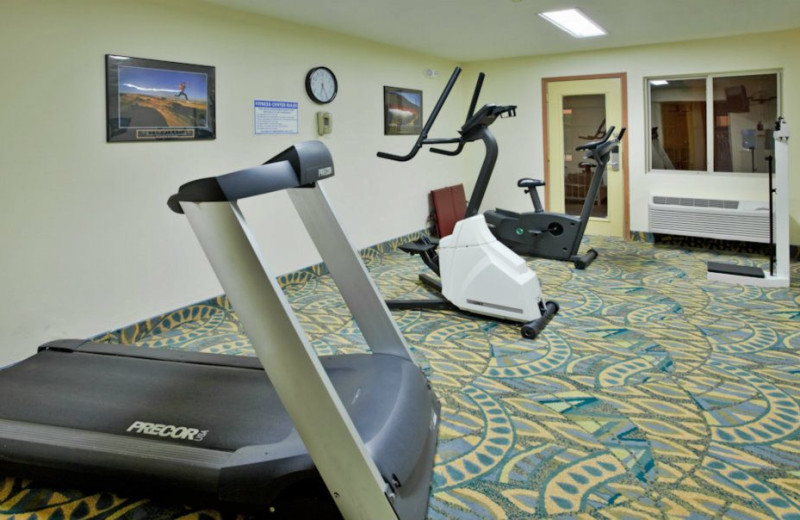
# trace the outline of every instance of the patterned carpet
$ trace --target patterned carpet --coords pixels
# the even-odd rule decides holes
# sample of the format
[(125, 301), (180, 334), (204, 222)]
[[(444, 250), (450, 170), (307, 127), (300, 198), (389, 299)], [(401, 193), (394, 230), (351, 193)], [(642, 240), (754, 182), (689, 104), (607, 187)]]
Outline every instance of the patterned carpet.
[[(800, 277), (800, 263), (792, 263), (794, 283), (790, 289), (761, 289), (705, 281), (705, 260), (733, 259), (748, 264), (761, 259), (592, 236), (589, 242), (601, 255), (586, 271), (575, 271), (569, 263), (537, 259), (529, 261), (541, 279), (545, 298), (559, 302), (561, 310), (536, 341), (522, 340), (516, 326), (440, 312), (401, 311), (394, 314), (417, 359), (430, 378), (444, 406), (429, 519), (626, 518), (745, 519), (800, 518)], [(196, 510), (110, 494), (46, 489), (26, 480), (0, 477), (0, 513), (15, 518), (236, 518), (210, 510)], [(103, 336), (104, 341), (140, 344), (149, 347), (252, 355), (249, 345), (224, 297)], [(285, 290), (319, 354), (342, 354), (366, 349), (329, 277), (307, 270), (284, 277)], [(365, 261), (386, 298), (426, 295), (415, 278), (423, 268), (419, 261), (387, 248), (365, 251)]]

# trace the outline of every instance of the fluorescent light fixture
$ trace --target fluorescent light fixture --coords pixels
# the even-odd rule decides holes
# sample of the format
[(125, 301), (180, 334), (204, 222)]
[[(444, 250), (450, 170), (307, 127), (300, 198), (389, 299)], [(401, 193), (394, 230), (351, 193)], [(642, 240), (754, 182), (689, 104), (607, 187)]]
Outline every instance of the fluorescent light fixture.
[(666, 80), (650, 80), (649, 83), (653, 86), (664, 86), (669, 84), (670, 83)]
[(577, 38), (591, 37), (605, 35), (606, 31), (579, 10), (574, 8), (570, 9), (539, 13), (539, 15), (568, 33)]

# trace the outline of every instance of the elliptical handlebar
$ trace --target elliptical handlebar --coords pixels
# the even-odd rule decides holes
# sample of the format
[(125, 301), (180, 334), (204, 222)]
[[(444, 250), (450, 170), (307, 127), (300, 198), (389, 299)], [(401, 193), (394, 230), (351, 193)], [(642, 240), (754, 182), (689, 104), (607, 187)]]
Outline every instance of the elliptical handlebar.
[(439, 148), (431, 148), (430, 151), (438, 154), (450, 156), (455, 156), (461, 153), (464, 148), (466, 143), (460, 138), (456, 138), (454, 139), (442, 140), (444, 145), (444, 141), (454, 143), (458, 143), (458, 147), (454, 150), (447, 150)]
[(412, 160), (424, 145), (453, 144), (459, 144), (455, 150), (448, 150), (440, 148), (431, 148), (430, 152), (448, 156), (456, 156), (462, 152), (471, 132), (477, 128), (491, 125), (497, 117), (514, 117), (516, 113), (516, 105), (499, 106), (495, 105), (484, 105), (476, 114), (475, 111), (485, 76), (481, 71), (478, 78), (464, 124), (460, 130), (461, 137), (455, 138), (439, 138), (429, 139), (428, 134), (441, 109), (450, 93), (462, 69), (460, 67), (456, 67), (415, 143), (409, 153), (405, 155), (398, 155), (385, 152), (377, 152), (377, 157), (402, 162)]
[(403, 156), (382, 152), (377, 152), (377, 157), (402, 162), (412, 160), (424, 144), (439, 144), (451, 142), (458, 142), (458, 140), (443, 140), (439, 139), (431, 140), (427, 139), (428, 134), (440, 111), (451, 91), (456, 81), (462, 70), (460, 67), (456, 67), (424, 126), (417, 140), (409, 153)]
[(377, 157), (402, 162), (409, 161), (415, 156), (423, 143), (417, 142), (411, 152), (404, 156), (396, 155), (383, 152), (377, 152)]
[(466, 118), (465, 119), (465, 124), (473, 117), (477, 103), (482, 87), (485, 78), (485, 74), (482, 72), (480, 72), (474, 89), (473, 94)]

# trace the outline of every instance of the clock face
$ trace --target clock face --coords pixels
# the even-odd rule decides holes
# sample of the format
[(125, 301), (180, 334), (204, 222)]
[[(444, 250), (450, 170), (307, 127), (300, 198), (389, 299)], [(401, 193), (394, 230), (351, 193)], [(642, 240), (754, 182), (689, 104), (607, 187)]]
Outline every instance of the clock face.
[(325, 67), (317, 67), (310, 70), (306, 78), (306, 90), (311, 99), (320, 104), (328, 103), (334, 99), (338, 90), (338, 86), (336, 78), (332, 71)]

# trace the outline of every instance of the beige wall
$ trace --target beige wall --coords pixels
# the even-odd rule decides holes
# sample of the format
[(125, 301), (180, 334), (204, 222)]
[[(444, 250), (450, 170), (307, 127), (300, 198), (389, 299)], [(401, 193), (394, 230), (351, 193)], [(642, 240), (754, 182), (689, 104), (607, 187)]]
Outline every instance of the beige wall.
[[(61, 337), (85, 337), (222, 293), (185, 219), (170, 212), (165, 203), (178, 185), (193, 178), (219, 174), (257, 164), (297, 141), (316, 139), (315, 113), (319, 108), (304, 94), (304, 76), (313, 65), (328, 65), (338, 75), (340, 94), (327, 108), (333, 115), (333, 133), (321, 139), (331, 148), (337, 171), (325, 185), (345, 227), (359, 248), (420, 229), (426, 224), (428, 190), (461, 181), (459, 161), (427, 153), (412, 163), (393, 163), (375, 158), (376, 150), (406, 153), (414, 138), (383, 135), (382, 94), (384, 85), (423, 89), (426, 114), (431, 108), (455, 63), (244, 14), (237, 14), (189, 0), (155, 2), (104, 0), (5, 0), (0, 5), (0, 122), (0, 248), (0, 286), (3, 290), (0, 312), (0, 366), (30, 354), (40, 342)], [(216, 66), (218, 138), (214, 141), (170, 143), (105, 143), (104, 55), (108, 53)], [(318, 262), (318, 257), (285, 194), (242, 203), (276, 272), (283, 273)], [(253, 99), (299, 101), (299, 135), (279, 136), (253, 135)], [(463, 115), (461, 109), (442, 112), (442, 128), (456, 128)], [(440, 70), (438, 79), (425, 79), (424, 68)]]
[[(628, 80), (628, 133), (630, 204), (630, 228), (635, 231), (648, 231), (647, 205), (650, 194), (747, 200), (767, 200), (767, 187), (764, 175), (742, 174), (667, 172), (646, 173), (645, 146), (649, 146), (650, 132), (645, 123), (645, 78), (659, 75), (782, 70), (783, 100), (783, 115), (795, 130), (795, 136), (790, 141), (790, 154), (795, 164), (800, 160), (800, 140), (797, 136), (800, 126), (800, 105), (797, 100), (795, 85), (800, 81), (800, 29), (786, 32), (574, 54), (522, 58), (469, 64), (465, 69), (467, 77), (475, 77), (480, 70), (488, 74), (483, 88), (482, 103), (519, 104), (517, 118), (499, 121), (492, 128), (500, 144), (500, 155), (492, 182), (483, 205), (484, 210), (497, 206), (520, 211), (528, 211), (531, 202), (516, 186), (516, 179), (525, 176), (543, 178), (544, 167), (541, 88), (541, 78), (625, 72)], [(791, 243), (800, 245), (800, 178), (795, 167), (791, 175)]]

